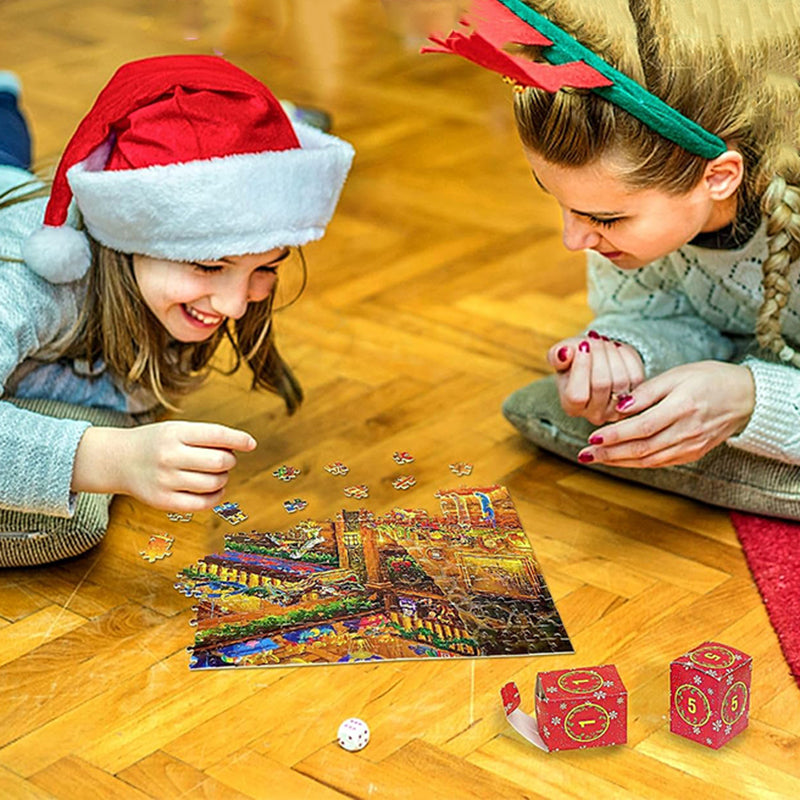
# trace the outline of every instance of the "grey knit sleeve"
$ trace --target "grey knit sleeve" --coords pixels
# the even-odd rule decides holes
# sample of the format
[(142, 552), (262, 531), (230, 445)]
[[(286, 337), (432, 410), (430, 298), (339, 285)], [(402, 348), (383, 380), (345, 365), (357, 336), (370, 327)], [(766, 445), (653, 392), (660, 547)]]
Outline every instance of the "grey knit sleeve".
[(732, 342), (715, 327), (701, 318), (684, 292), (670, 260), (666, 257), (637, 270), (622, 270), (598, 254), (588, 252), (589, 303), (596, 316), (590, 327), (601, 334), (630, 345), (638, 351), (643, 360), (647, 377), (651, 377), (678, 365), (708, 359), (728, 361), (735, 351)]
[(69, 328), (77, 316), (77, 297), (74, 287), (50, 285), (36, 276), (22, 264), (0, 261), (0, 456), (2, 463), (0, 470), (0, 508), (44, 513), (56, 516), (69, 516), (74, 512), (75, 498), (70, 489), (74, 459), (80, 439), (89, 424), (82, 421), (58, 420), (18, 408), (3, 399), (8, 378), (24, 360), (35, 355)]

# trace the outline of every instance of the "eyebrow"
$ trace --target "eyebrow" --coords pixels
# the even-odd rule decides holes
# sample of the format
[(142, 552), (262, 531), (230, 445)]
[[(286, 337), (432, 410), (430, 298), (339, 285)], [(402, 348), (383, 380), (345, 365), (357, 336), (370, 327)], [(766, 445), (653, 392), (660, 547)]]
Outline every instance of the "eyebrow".
[[(291, 250), (288, 248), (279, 255), (262, 266), (265, 266), (266, 264), (273, 265), (281, 262), (290, 256)], [(234, 262), (228, 257), (223, 257), (216, 260), (228, 264), (233, 264)]]
[[(595, 218), (615, 218), (625, 216), (625, 212), (609, 212), (605, 211), (599, 212), (594, 212), (582, 211), (575, 209), (570, 209), (571, 213), (580, 216)], [(547, 194), (551, 194), (541, 181), (533, 170), (530, 171), (534, 179), (538, 186)]]

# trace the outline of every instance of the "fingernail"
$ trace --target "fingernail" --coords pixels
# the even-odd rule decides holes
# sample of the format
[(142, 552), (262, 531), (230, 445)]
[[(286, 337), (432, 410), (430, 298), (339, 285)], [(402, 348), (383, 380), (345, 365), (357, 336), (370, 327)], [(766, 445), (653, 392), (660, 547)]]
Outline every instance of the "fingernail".
[(599, 445), (603, 444), (603, 436), (598, 434), (594, 434), (588, 438), (588, 442), (593, 445)]
[(611, 341), (609, 337), (604, 335), (600, 338), (602, 338), (602, 340), (607, 342)]
[(622, 343), (617, 341), (614, 341), (613, 343), (615, 347), (619, 347), (618, 348), (622, 346)]
[(588, 337), (594, 339), (599, 340), (601, 337), (597, 332), (593, 330), (589, 330), (587, 334)]
[(567, 360), (569, 351), (567, 346), (565, 346), (560, 348), (557, 352), (557, 357), (559, 361), (563, 362)]
[(589, 463), (594, 461), (594, 455), (590, 452), (582, 452), (578, 454), (578, 461), (582, 463)]
[(617, 411), (624, 411), (630, 408), (635, 402), (635, 398), (629, 395), (619, 395), (617, 403), (615, 407)]
[(590, 352), (590, 347), (589, 342), (588, 342), (584, 340), (579, 344), (578, 348), (580, 352), (586, 353)]

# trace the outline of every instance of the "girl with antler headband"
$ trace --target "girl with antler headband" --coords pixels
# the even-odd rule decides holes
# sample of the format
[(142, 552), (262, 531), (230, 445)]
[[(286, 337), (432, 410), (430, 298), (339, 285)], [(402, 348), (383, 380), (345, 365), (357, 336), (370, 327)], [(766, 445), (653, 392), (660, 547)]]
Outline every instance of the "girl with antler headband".
[(504, 75), (517, 85), (513, 111), (534, 179), (562, 207), (565, 247), (588, 252), (589, 301), (596, 316), (587, 332), (554, 344), (547, 356), (556, 374), (517, 391), (504, 404), (505, 415), (536, 444), (597, 468), (729, 507), (800, 518), (800, 226), (800, 3), (740, 0), (698, 5), (688, 0), (557, 0), (475, 0), (462, 27), (429, 50), (456, 53)]

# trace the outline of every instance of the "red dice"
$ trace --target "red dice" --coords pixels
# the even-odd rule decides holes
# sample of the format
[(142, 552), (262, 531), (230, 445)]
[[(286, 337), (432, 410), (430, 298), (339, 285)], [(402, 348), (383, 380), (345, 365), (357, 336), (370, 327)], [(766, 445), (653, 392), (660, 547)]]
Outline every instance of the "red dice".
[(717, 750), (746, 727), (748, 722), (752, 663), (751, 657), (737, 649), (715, 642), (706, 642), (670, 663), (670, 731)]
[(538, 674), (536, 682), (536, 714), (540, 734), (550, 751), (623, 744), (627, 742), (627, 692), (617, 671), (613, 665), (544, 672)]

